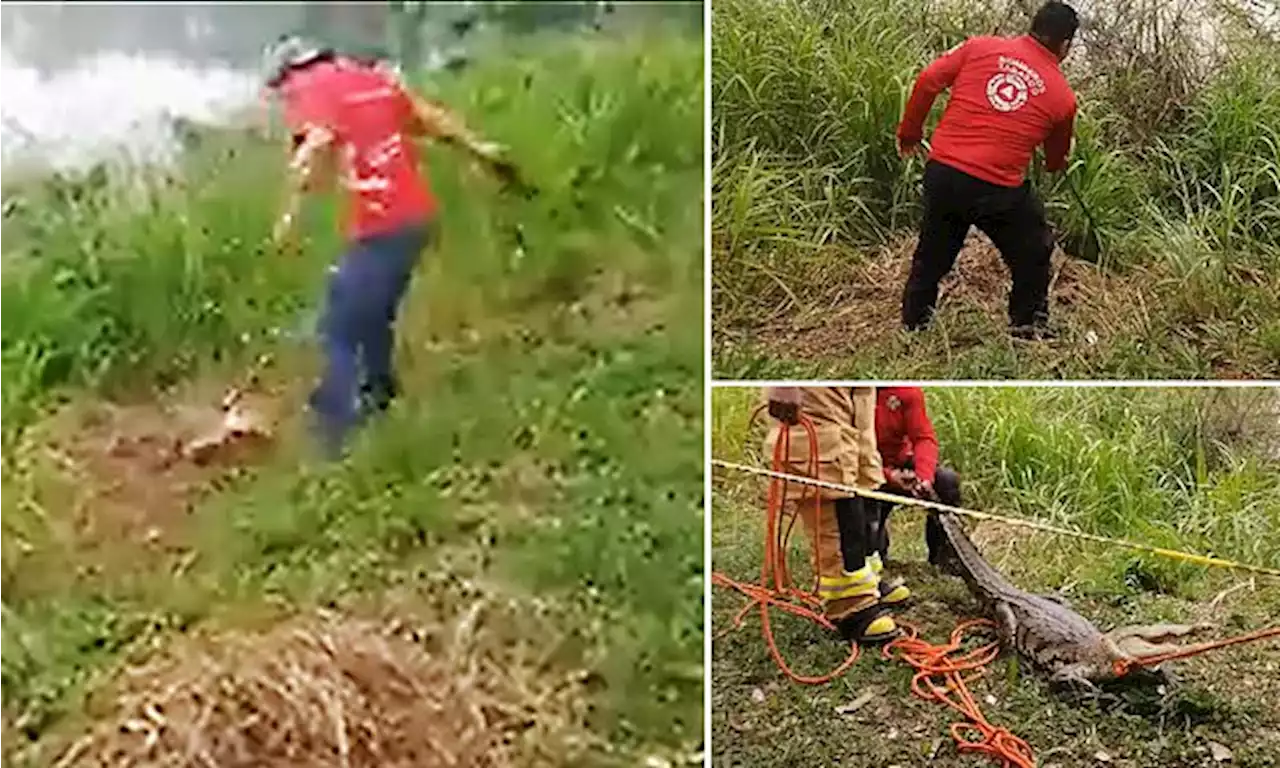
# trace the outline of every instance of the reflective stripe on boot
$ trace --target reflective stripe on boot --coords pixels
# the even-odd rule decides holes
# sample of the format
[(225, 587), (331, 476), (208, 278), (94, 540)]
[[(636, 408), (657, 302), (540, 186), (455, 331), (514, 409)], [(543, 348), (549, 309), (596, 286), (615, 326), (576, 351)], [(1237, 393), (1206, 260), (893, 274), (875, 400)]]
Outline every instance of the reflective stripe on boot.
[(824, 604), (838, 600), (863, 597), (878, 598), (879, 578), (867, 564), (864, 567), (852, 572), (846, 571), (838, 575), (821, 575), (818, 581), (818, 594)]
[(899, 633), (896, 623), (887, 612), (879, 597), (879, 580), (869, 563), (856, 571), (820, 577), (818, 588), (827, 615), (836, 625), (842, 637), (851, 642), (880, 643), (896, 637)]
[(868, 559), (868, 566), (877, 578), (878, 596), (881, 602), (888, 605), (899, 604), (911, 598), (911, 592), (902, 578), (895, 578), (888, 581), (884, 581), (878, 578), (883, 571), (883, 562), (878, 552), (872, 554)]

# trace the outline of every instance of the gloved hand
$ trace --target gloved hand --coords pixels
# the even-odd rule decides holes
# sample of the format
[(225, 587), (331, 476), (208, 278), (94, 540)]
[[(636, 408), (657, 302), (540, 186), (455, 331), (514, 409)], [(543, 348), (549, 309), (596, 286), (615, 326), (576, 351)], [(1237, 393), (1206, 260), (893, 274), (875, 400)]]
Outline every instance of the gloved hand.
[(799, 388), (793, 387), (772, 387), (767, 389), (768, 411), (770, 416), (788, 426), (793, 426), (799, 423), (801, 395)]
[(941, 502), (931, 482), (923, 480), (918, 480), (916, 486), (916, 496), (927, 501)]

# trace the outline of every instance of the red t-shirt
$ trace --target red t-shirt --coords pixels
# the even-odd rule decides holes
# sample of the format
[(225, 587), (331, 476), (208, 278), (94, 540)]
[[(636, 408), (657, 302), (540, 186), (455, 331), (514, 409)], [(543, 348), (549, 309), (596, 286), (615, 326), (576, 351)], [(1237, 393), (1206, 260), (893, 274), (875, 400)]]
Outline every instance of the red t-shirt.
[(896, 134), (904, 146), (921, 142), (923, 124), (938, 94), (950, 86), (950, 100), (933, 135), (930, 158), (991, 183), (1012, 188), (1021, 185), (1035, 148), (1043, 143), (1049, 172), (1064, 170), (1071, 142), (1077, 101), (1053, 53), (1029, 35), (1013, 38), (975, 36), (933, 61), (918, 77)]
[(388, 232), (429, 219), (435, 212), (436, 202), (419, 167), (419, 153), (411, 138), (406, 134), (413, 118), (413, 104), (398, 82), (380, 70), (345, 60), (321, 62), (291, 74), (281, 87), (286, 122), (294, 135), (305, 134), (309, 126), (323, 127), (333, 133), (341, 165), (342, 184), (350, 194), (345, 223), (351, 238), (357, 239)]
[(934, 481), (939, 452), (936, 434), (926, 411), (924, 390), (914, 387), (878, 387), (875, 420), (877, 446), (885, 467), (902, 469), (910, 459), (914, 459), (914, 474), (930, 484)]

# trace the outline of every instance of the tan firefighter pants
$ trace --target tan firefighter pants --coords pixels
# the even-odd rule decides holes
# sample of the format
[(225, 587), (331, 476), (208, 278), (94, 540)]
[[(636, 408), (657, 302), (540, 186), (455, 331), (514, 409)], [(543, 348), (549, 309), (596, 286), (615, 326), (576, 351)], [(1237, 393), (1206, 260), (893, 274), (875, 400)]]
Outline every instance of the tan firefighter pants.
[[(875, 393), (871, 387), (808, 387), (802, 391), (801, 413), (813, 421), (817, 437), (818, 465), (817, 479), (862, 488), (875, 489), (884, 483), (883, 469), (876, 443), (874, 427)], [(841, 530), (837, 517), (836, 500), (848, 497), (846, 493), (811, 486), (799, 487), (793, 483), (786, 488), (791, 507), (798, 511), (807, 536), (817, 550), (811, 564), (818, 575), (818, 589), (828, 619), (838, 620), (873, 603), (877, 595), (878, 577), (867, 564), (853, 564), (853, 570), (846, 570), (841, 542)], [(802, 425), (791, 427), (788, 462), (784, 472), (807, 476), (810, 447), (807, 433)], [(772, 458), (774, 445), (783, 426), (775, 422), (765, 441), (765, 456)], [(863, 536), (862, 530), (846, 530), (845, 536)], [(816, 510), (813, 498), (815, 491), (821, 499), (820, 508)], [(855, 498), (847, 504), (861, 504), (863, 500)]]

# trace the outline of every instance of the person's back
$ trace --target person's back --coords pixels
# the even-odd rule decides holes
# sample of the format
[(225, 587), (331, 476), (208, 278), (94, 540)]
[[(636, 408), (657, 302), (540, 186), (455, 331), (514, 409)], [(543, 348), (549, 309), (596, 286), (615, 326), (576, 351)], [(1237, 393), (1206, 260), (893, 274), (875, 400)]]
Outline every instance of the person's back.
[(1044, 142), (1051, 166), (1065, 158), (1070, 138), (1069, 130), (1075, 111), (1075, 96), (1060, 69), (1054, 54), (1029, 35), (1014, 38), (974, 37), (939, 59), (921, 79), (930, 78), (940, 91), (950, 76), (951, 97), (933, 137), (930, 157), (991, 183), (1011, 187), (1021, 184), (1035, 148)]
[[(933, 157), (949, 164), (967, 163), (971, 168), (958, 167), (980, 178), (1013, 186), (1021, 183), (1035, 148), (1049, 140), (1064, 126), (1070, 126), (1075, 112), (1075, 97), (1053, 54), (1028, 34), (1017, 38), (977, 38), (968, 42), (948, 106), (934, 136)], [(1065, 158), (1069, 137), (1066, 133), (1059, 147), (1045, 147), (1051, 159)]]
[(1066, 170), (1076, 109), (1076, 99), (1058, 65), (1068, 55), (1080, 21), (1075, 10), (1059, 0), (1048, 0), (1033, 17), (1029, 35), (1016, 38), (974, 37), (937, 58), (917, 78), (896, 131), (900, 156), (916, 154), (923, 140), (923, 124), (936, 98), (944, 90), (951, 89), (951, 98), (934, 136), (923, 178), (923, 207), (920, 234), (903, 294), (902, 322), (909, 331), (928, 327), (935, 312), (940, 281), (952, 268), (972, 225), (988, 235), (1010, 270), (1013, 285), (1009, 297), (1010, 332), (1019, 339), (1041, 339), (1053, 335), (1048, 328), (1050, 269), (1054, 241), (1041, 200), (1025, 177), (1035, 146), (1045, 145), (1045, 170), (1054, 173)]
[(295, 74), (283, 87), (287, 119), (292, 126), (316, 124), (332, 132), (342, 165), (343, 184), (351, 194), (348, 212), (349, 233), (357, 239), (390, 232), (407, 225), (424, 222), (435, 213), (435, 202), (419, 169), (419, 152), (409, 133), (414, 108), (400, 85), (379, 69), (344, 59), (319, 63)]

